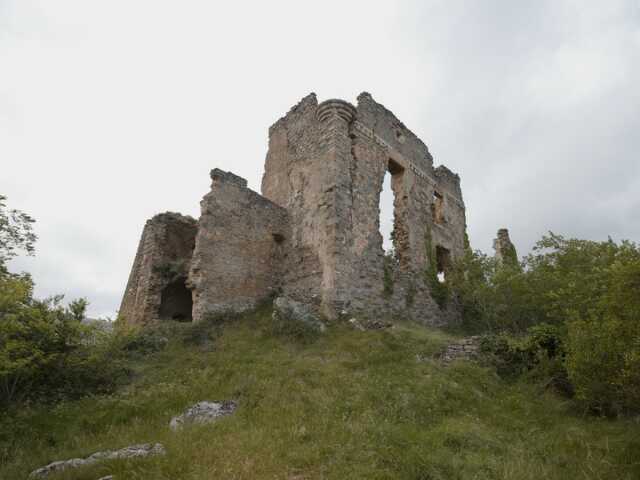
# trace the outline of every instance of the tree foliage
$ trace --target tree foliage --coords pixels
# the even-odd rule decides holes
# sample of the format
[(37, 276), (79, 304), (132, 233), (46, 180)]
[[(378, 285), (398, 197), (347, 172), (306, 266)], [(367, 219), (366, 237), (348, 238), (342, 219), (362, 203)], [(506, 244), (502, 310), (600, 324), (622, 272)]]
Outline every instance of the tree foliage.
[[(540, 363), (540, 355), (531, 353), (531, 346), (537, 344), (532, 339), (540, 325), (548, 325), (547, 338), (553, 330), (553, 341), (561, 352), (559, 359), (577, 401), (587, 409), (609, 414), (637, 409), (640, 404), (640, 249), (633, 243), (626, 241), (617, 243), (609, 239), (603, 242), (567, 238), (550, 233), (537, 242), (532, 252), (517, 265), (500, 264), (480, 252), (467, 251), (453, 269), (452, 280), (453, 289), (462, 307), (465, 327), (476, 332), (507, 332), (519, 338), (513, 342), (496, 342), (493, 349), (505, 363), (525, 365), (524, 370), (530, 370)], [(527, 348), (521, 348), (523, 341)]]
[(98, 327), (83, 324), (88, 303), (86, 299), (77, 299), (64, 306), (60, 295), (41, 300), (34, 298), (33, 293), (34, 284), (29, 274), (11, 274), (6, 267), (6, 261), (15, 256), (19, 249), (32, 255), (36, 238), (32, 230), (33, 218), (17, 210), (7, 210), (4, 202), (6, 197), (0, 195), (0, 405), (5, 405), (28, 399), (48, 401), (102, 391), (108, 391), (114, 386), (122, 372), (117, 361), (113, 362), (109, 352), (110, 339)]
[(0, 194), (0, 269), (5, 269), (7, 261), (16, 256), (18, 251), (22, 250), (29, 254), (35, 253), (35, 243), (37, 238), (33, 230), (33, 225), (35, 221), (31, 216), (19, 210), (7, 208), (6, 203), (7, 197)]

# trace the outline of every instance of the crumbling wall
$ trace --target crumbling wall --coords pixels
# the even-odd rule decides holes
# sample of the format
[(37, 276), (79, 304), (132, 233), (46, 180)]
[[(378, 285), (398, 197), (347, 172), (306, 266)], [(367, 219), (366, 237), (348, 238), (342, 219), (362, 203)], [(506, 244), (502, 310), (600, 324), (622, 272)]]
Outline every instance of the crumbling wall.
[(269, 145), (262, 184), (262, 194), (289, 212), (291, 229), (290, 259), (284, 279), (284, 293), (297, 300), (318, 305), (325, 315), (332, 317), (344, 299), (344, 295), (338, 287), (338, 277), (342, 275), (339, 252), (344, 247), (343, 230), (348, 227), (344, 224), (344, 192), (350, 190), (349, 165), (343, 160), (350, 155), (350, 144), (348, 136), (348, 124), (354, 112), (354, 108), (345, 103), (320, 110), (315, 95), (311, 94), (305, 98), (288, 113), (271, 127), (269, 133)]
[(511, 242), (508, 229), (502, 228), (497, 231), (497, 237), (493, 242), (493, 247), (495, 251), (495, 258), (500, 265), (518, 266), (519, 262), (515, 245)]
[[(424, 271), (435, 264), (444, 275), (454, 259), (464, 254), (465, 212), (458, 176), (443, 166), (435, 168), (428, 147), (387, 109), (365, 92), (358, 97), (357, 107), (337, 98), (319, 104), (314, 93), (304, 98), (269, 129), (269, 145), (262, 182), (262, 196), (248, 189), (244, 179), (217, 169), (211, 171), (212, 189), (201, 201), (201, 212), (187, 286), (192, 289), (193, 319), (200, 320), (210, 313), (248, 310), (277, 291), (288, 297), (317, 307), (328, 318), (354, 314), (373, 318), (400, 315), (431, 323), (446, 323), (456, 316), (456, 308), (438, 306), (430, 293), (434, 282)], [(189, 298), (181, 286), (162, 283), (152, 267), (162, 263), (172, 247), (159, 246), (161, 235), (153, 224), (146, 227), (123, 304), (122, 312), (137, 318), (158, 316), (158, 311), (173, 318), (183, 312)], [(393, 259), (385, 258), (380, 227), (379, 201), (385, 174), (390, 174), (394, 202)], [(192, 257), (186, 253), (176, 257)]]
[(193, 292), (193, 321), (200, 321), (208, 315), (226, 311), (242, 311), (251, 309), (277, 292), (282, 285), (282, 276), (285, 271), (291, 236), (287, 211), (248, 188), (246, 180), (231, 173), (216, 169), (211, 171), (212, 189), (201, 201), (201, 213), (189, 277), (189, 285)]
[[(433, 167), (433, 159), (426, 145), (391, 112), (372, 98), (370, 94), (364, 93), (358, 97), (357, 115), (352, 127), (353, 149), (355, 170), (359, 172), (355, 181), (358, 193), (355, 197), (353, 217), (358, 219), (357, 234), (354, 243), (354, 256), (358, 258), (358, 275), (361, 287), (353, 292), (353, 308), (371, 315), (381, 311), (388, 315), (404, 315), (429, 323), (444, 322), (453, 312), (443, 311), (433, 301), (425, 275), (430, 255), (436, 257), (436, 247), (444, 246), (460, 255), (463, 241), (465, 225), (464, 210), (452, 212), (439, 178)], [(393, 234), (394, 262), (383, 263), (382, 237), (379, 232), (379, 201), (385, 172), (391, 175), (391, 184), (394, 196), (394, 227)], [(440, 196), (438, 207), (442, 225), (434, 226), (434, 216), (436, 193)], [(444, 220), (449, 215), (456, 216), (456, 221), (446, 226)], [(368, 253), (362, 256), (357, 246), (367, 244)], [(384, 296), (379, 293), (381, 283), (386, 287)], [(390, 263), (393, 269), (388, 271)]]
[[(357, 108), (343, 100), (329, 100), (318, 104), (314, 94), (304, 99), (270, 129), (270, 140), (262, 186), (263, 194), (289, 211), (291, 219), (293, 253), (303, 251), (285, 282), (285, 293), (304, 298), (319, 293), (322, 312), (329, 316), (337, 316), (340, 312), (364, 314), (370, 316), (407, 314), (431, 323), (446, 317), (430, 296), (424, 273), (428, 260), (427, 245), (432, 247), (429, 255), (436, 256), (436, 250), (449, 252), (451, 259), (463, 254), (464, 245), (465, 217), (458, 176), (443, 167), (433, 169), (433, 160), (426, 145), (389, 111), (364, 92), (358, 98)], [(385, 263), (379, 224), (379, 200), (386, 171), (390, 173), (394, 200), (394, 246), (396, 255), (389, 273), (389, 262)], [(434, 219), (434, 200), (439, 197), (437, 225)]]
[(184, 303), (186, 277), (195, 243), (197, 224), (195, 219), (175, 213), (167, 212), (155, 216), (146, 222), (140, 241), (118, 315), (130, 324), (141, 324), (161, 319), (161, 310), (171, 318), (182, 320), (189, 320), (191, 316), (189, 311), (187, 316), (182, 308), (172, 308), (171, 300), (176, 292)]

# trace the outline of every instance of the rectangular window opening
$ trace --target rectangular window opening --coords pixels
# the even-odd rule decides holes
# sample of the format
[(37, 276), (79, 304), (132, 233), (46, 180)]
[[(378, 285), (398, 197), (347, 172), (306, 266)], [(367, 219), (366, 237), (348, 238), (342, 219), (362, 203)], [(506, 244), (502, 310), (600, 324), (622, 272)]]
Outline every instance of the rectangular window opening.
[(442, 195), (438, 192), (434, 190), (433, 194), (431, 207), (432, 213), (433, 222), (437, 224), (441, 224), (445, 223), (444, 212), (444, 199)]
[(438, 245), (436, 248), (436, 254), (437, 274), (439, 282), (444, 282), (446, 278), (446, 275), (451, 265), (450, 252), (448, 249)]

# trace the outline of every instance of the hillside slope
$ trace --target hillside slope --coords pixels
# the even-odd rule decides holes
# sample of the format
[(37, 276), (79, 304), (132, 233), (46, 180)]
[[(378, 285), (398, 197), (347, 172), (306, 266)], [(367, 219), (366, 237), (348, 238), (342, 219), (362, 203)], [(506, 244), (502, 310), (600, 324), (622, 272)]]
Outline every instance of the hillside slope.
[[(453, 339), (445, 333), (406, 323), (387, 330), (361, 332), (337, 325), (315, 341), (303, 342), (272, 331), (269, 311), (265, 309), (219, 326), (166, 325), (162, 334), (170, 340), (164, 349), (134, 359), (135, 379), (116, 394), (64, 403), (52, 408), (27, 408), (5, 414), (1, 419), (0, 479), (25, 479), (32, 470), (55, 460), (85, 456), (99, 450), (119, 448), (136, 443), (159, 442), (166, 446), (167, 455), (144, 459), (111, 461), (50, 476), (54, 479), (93, 480), (112, 473), (116, 479), (379, 479), (640, 479), (640, 425), (635, 420), (613, 421), (582, 417), (570, 411), (566, 401), (533, 385), (522, 383), (511, 384), (499, 379), (491, 369), (464, 360), (445, 366), (434, 357)], [(212, 425), (194, 427), (175, 433), (168, 428), (169, 419), (199, 400), (236, 400), (238, 411)]]

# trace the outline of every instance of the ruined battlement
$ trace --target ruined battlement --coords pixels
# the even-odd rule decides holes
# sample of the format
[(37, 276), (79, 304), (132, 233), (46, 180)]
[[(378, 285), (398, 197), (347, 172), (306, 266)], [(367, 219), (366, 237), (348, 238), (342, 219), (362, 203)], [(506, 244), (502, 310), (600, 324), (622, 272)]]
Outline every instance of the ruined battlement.
[[(185, 235), (192, 252), (178, 256), (187, 266), (187, 274), (179, 277), (191, 296), (190, 316), (195, 322), (218, 312), (247, 310), (277, 293), (310, 306), (329, 318), (350, 315), (376, 318), (400, 315), (434, 325), (454, 321), (458, 314), (455, 305), (442, 308), (434, 302), (423, 272), (434, 258), (443, 277), (454, 259), (463, 254), (466, 223), (459, 176), (443, 166), (435, 168), (428, 147), (389, 110), (364, 92), (358, 96), (356, 105), (336, 98), (319, 103), (315, 94), (306, 96), (271, 126), (260, 195), (247, 187), (246, 179), (216, 168), (211, 171), (212, 186), (201, 202), (201, 214), (193, 235)], [(168, 282), (154, 277), (152, 266), (173, 254), (163, 251), (162, 237), (144, 233), (120, 313), (135, 323), (163, 317), (158, 312), (175, 312), (165, 304)], [(385, 262), (380, 224), (380, 195), (385, 176), (389, 174), (395, 199), (393, 242), (395, 263)], [(138, 265), (152, 265), (142, 270)]]
[(241, 177), (230, 172), (226, 172), (220, 169), (216, 168), (210, 171), (210, 176), (214, 184), (219, 182), (224, 183), (232, 184), (242, 188), (247, 188), (247, 180)]

